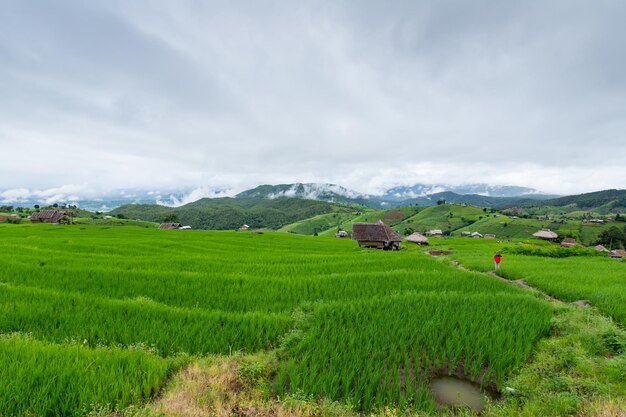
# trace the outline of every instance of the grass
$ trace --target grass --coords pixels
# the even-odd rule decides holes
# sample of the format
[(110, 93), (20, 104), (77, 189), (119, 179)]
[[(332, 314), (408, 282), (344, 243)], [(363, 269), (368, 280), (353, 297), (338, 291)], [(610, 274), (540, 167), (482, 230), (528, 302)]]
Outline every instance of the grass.
[(459, 204), (446, 204), (442, 205), (434, 206), (424, 208), (414, 215), (403, 220), (396, 228), (403, 235), (408, 227), (415, 231), (424, 232), (434, 229), (440, 229), (445, 232), (451, 232), (479, 220), (479, 218), (486, 215), (481, 208)]
[(548, 330), (552, 310), (546, 303), (531, 296), (507, 293), (484, 292), (470, 295), (458, 292), (414, 293), (347, 303), (330, 303), (314, 308), (310, 319), (303, 321), (299, 340), (288, 340), (285, 354), (285, 364), (280, 369), (277, 381), (280, 396), (287, 386), (291, 392), (301, 391), (322, 397), (343, 400), (366, 412), (392, 404), (403, 410), (413, 408), (434, 411), (436, 406), (429, 393), (427, 382), (431, 377), (441, 374), (458, 374), (486, 385), (502, 383), (507, 375), (529, 357), (535, 341)]
[[(467, 377), (499, 382), (529, 357), (532, 346), (545, 331), (551, 313), (542, 300), (526, 295), (524, 291), (483, 275), (456, 270), (419, 252), (416, 248), (393, 253), (359, 248), (352, 240), (287, 234), (164, 230), (139, 227), (115, 227), (88, 225), (62, 226), (24, 224), (0, 226), (0, 333), (30, 333), (34, 346), (53, 346), (56, 352), (75, 352), (77, 340), (85, 356), (128, 351), (169, 367), (180, 352), (197, 355), (265, 352), (282, 343), (280, 373), (274, 389), (295, 398), (300, 393), (351, 402), (361, 411), (395, 405), (411, 409), (431, 409), (432, 401), (424, 388), (428, 375), (401, 384), (400, 369), (413, 359), (415, 369), (455, 372), (460, 365)], [(123, 405), (145, 398), (144, 383), (132, 376), (154, 365), (118, 365), (131, 376), (84, 372), (77, 365), (66, 370), (81, 383), (68, 385), (68, 398), (78, 398), (62, 406), (65, 414), (77, 414), (96, 403)], [(36, 414), (41, 410), (30, 401), (25, 386), (16, 386), (17, 402), (4, 396), (0, 409), (24, 410)], [(29, 369), (31, 360), (26, 354), (18, 366), (1, 371), (0, 385), (19, 377), (19, 369)], [(100, 398), (86, 394), (109, 382), (120, 380), (118, 389)], [(306, 368), (328, 353), (331, 361), (319, 376)], [(170, 367), (150, 378), (151, 393), (164, 382)], [(367, 371), (356, 385), (349, 385), (349, 376), (361, 368)], [(64, 402), (57, 391), (48, 394), (50, 405)], [(306, 320), (297, 320), (297, 311), (307, 311)], [(58, 415), (59, 409), (54, 408), (45, 415)], [(371, 362), (372, 352), (383, 361)], [(138, 344), (151, 352), (133, 350)], [(493, 314), (504, 309), (510, 316)], [(400, 221), (402, 213), (394, 213), (394, 219)], [(353, 362), (351, 371), (344, 367)]]
[(508, 279), (521, 279), (553, 296), (565, 301), (588, 300), (602, 311), (624, 325), (626, 325), (626, 292), (624, 288), (626, 284), (626, 262), (600, 255), (593, 251), (582, 251), (578, 249), (562, 250), (580, 256), (571, 256), (563, 259), (551, 256), (532, 256), (533, 252), (523, 253), (519, 249), (525, 245), (529, 247), (539, 246), (556, 248), (555, 244), (538, 241), (533, 239), (516, 241), (483, 240), (462, 238), (452, 238), (438, 241), (437, 245), (453, 251), (452, 257), (471, 269), (485, 271), (493, 269), (493, 253), (498, 250), (503, 252), (503, 260), (499, 274)]
[(91, 404), (106, 404), (116, 407), (125, 407), (131, 404), (151, 399), (158, 393), (165, 379), (180, 364), (181, 360), (164, 359), (140, 350), (109, 348), (90, 349), (77, 344), (56, 344), (44, 343), (17, 335), (0, 335), (0, 414), (10, 416), (24, 415), (55, 416), (81, 415), (88, 411)]

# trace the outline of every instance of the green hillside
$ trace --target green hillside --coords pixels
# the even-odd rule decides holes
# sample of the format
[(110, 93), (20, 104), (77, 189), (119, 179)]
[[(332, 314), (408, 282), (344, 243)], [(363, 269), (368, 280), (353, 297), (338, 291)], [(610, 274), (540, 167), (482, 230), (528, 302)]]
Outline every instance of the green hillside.
[[(352, 232), (352, 223), (357, 222), (367, 222), (372, 223), (381, 220), (393, 227), (397, 225), (407, 218), (408, 218), (414, 215), (424, 208), (419, 206), (404, 206), (386, 210), (367, 210), (359, 212), (356, 212), (356, 216), (343, 222), (338, 227), (342, 229), (350, 233)], [(334, 235), (338, 228), (334, 226), (321, 233), (321, 235)]]
[(476, 221), (481, 217), (486, 215), (482, 208), (460, 204), (442, 204), (444, 205), (433, 206), (424, 208), (414, 215), (404, 220), (393, 228), (403, 234), (412, 230), (415, 231), (424, 232), (433, 229), (440, 229), (445, 232), (451, 232)]
[(154, 204), (146, 205), (126, 205), (111, 211), (112, 215), (122, 215), (123, 217), (154, 222), (162, 222), (168, 220), (175, 221), (191, 226), (195, 229), (230, 230), (238, 228), (243, 224), (247, 224), (254, 228), (262, 228), (277, 229), (285, 225), (322, 214), (326, 214), (347, 209), (345, 207), (321, 201), (290, 198), (265, 199), (261, 198), (218, 198), (216, 199), (204, 199), (176, 208), (167, 207)]
[(556, 213), (569, 213), (576, 212), (593, 213), (601, 215), (620, 213), (626, 212), (626, 190), (620, 190), (612, 189), (576, 195), (568, 196), (552, 199), (540, 201), (532, 200), (526, 200), (522, 202), (514, 203), (522, 207), (528, 208), (531, 213), (547, 212)]

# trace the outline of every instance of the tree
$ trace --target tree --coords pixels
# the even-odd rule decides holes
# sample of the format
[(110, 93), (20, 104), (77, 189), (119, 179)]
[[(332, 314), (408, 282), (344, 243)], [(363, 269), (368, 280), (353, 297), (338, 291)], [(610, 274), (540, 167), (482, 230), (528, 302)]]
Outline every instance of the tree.
[(165, 215), (163, 218), (163, 223), (177, 223), (179, 222), (177, 214), (173, 213), (172, 213)]
[(437, 201), (437, 205), (442, 205), (446, 204), (446, 200), (442, 198), (441, 198)]
[(607, 230), (603, 231), (599, 236), (598, 243), (604, 245), (608, 245), (612, 249), (616, 247), (621, 247), (624, 243), (625, 238), (626, 240), (626, 228), (624, 232), (615, 226), (613, 226)]
[(37, 211), (38, 210), (40, 209), (40, 205), (36, 204), (35, 203), (34, 207)]

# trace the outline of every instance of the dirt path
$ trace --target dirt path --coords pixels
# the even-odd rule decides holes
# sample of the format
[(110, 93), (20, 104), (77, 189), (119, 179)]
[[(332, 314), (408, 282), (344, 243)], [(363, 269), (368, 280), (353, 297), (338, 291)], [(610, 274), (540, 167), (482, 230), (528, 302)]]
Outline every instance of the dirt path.
[(524, 279), (512, 280), (507, 279), (499, 275), (494, 271), (481, 272), (477, 271), (473, 271), (466, 268), (460, 263), (456, 260), (452, 260), (451, 263), (454, 267), (467, 271), (476, 272), (482, 273), (496, 278), (511, 285), (526, 289), (539, 294), (547, 300), (554, 302), (561, 303), (572, 304), (576, 305), (580, 307), (590, 307), (591, 303), (587, 300), (580, 300), (569, 303), (554, 297), (544, 292), (539, 289), (528, 284)]

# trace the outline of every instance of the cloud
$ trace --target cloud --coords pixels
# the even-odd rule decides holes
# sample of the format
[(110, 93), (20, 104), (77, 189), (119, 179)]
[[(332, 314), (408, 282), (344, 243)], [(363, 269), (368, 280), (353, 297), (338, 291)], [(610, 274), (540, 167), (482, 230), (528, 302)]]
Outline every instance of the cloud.
[[(0, 15), (0, 189), (50, 190), (69, 183), (84, 184), (84, 190), (139, 189), (154, 190), (197, 189), (195, 196), (211, 195), (213, 189), (244, 189), (262, 183), (333, 182), (365, 193), (398, 184), (484, 182), (528, 186), (559, 193), (626, 186), (626, 141), (626, 43), (626, 29), (621, 21), (626, 5), (618, 2), (524, 2), (394, 2), (274, 2), (112, 1), (100, 3), (62, 0), (49, 5), (10, 1)], [(51, 193), (47, 198), (83, 196), (76, 191)]]

